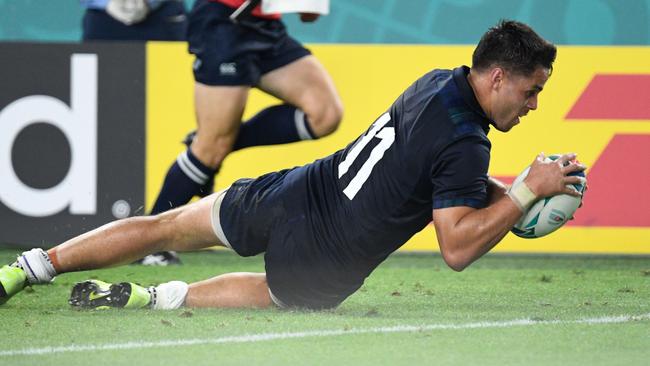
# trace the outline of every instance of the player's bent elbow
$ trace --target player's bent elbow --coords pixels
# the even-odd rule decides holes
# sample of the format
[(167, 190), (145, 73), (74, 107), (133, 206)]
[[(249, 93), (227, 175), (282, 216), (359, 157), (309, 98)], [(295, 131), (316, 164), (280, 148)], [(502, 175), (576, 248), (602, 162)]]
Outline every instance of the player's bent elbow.
[(441, 250), (442, 255), (445, 262), (451, 269), (457, 272), (461, 272), (471, 264), (471, 260), (466, 257), (462, 251), (456, 250)]
[(438, 236), (437, 238), (441, 255), (442, 255), (443, 259), (448, 266), (455, 271), (459, 272), (465, 269), (472, 261), (468, 260), (466, 251), (463, 249), (464, 245), (448, 235), (447, 236), (445, 231), (437, 230)]
[(470, 263), (465, 261), (459, 261), (447, 260), (445, 259), (446, 264), (453, 270), (457, 272), (461, 272), (462, 271), (469, 266)]

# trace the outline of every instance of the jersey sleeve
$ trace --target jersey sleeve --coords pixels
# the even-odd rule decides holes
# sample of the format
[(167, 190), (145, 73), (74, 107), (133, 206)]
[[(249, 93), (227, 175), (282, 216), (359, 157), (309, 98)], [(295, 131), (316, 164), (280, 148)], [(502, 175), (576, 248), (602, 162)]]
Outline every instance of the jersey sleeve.
[(489, 142), (477, 136), (469, 136), (447, 146), (441, 153), (432, 168), (431, 179), (433, 187), (432, 200), (434, 209), (458, 206), (467, 206), (475, 208), (484, 208), (487, 203), (487, 173), (489, 165), (490, 151)]

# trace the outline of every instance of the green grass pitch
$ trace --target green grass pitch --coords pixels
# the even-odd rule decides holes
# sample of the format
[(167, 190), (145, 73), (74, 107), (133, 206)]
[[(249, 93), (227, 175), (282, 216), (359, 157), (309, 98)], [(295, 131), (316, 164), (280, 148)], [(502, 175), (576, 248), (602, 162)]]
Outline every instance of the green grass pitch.
[[(129, 310), (75, 311), (66, 304), (70, 288), (77, 281), (95, 277), (109, 281), (132, 281), (147, 285), (178, 278), (190, 282), (232, 271), (263, 271), (262, 258), (243, 259), (225, 251), (182, 254), (185, 265), (169, 268), (130, 266), (59, 276), (52, 285), (28, 289), (0, 307), (0, 323), (3, 331), (0, 346), (0, 365), (399, 365), (647, 365), (650, 359), (650, 257), (522, 256), (487, 255), (461, 273), (452, 272), (436, 254), (394, 255), (375, 271), (360, 290), (335, 310), (320, 312), (269, 310), (226, 310), (182, 309), (174, 311)], [(19, 250), (2, 249), (0, 253), (0, 263), (11, 262)]]

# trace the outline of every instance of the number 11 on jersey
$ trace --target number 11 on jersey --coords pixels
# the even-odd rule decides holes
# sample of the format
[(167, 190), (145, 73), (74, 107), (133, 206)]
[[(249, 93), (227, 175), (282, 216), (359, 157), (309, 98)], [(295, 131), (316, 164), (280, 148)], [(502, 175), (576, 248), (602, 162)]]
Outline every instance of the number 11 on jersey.
[(395, 128), (384, 126), (392, 119), (388, 113), (384, 113), (375, 122), (368, 133), (355, 145), (352, 148), (344, 160), (338, 165), (338, 175), (339, 179), (345, 175), (353, 163), (371, 140), (375, 137), (381, 139), (381, 142), (373, 148), (368, 157), (354, 177), (344, 189), (343, 193), (351, 200), (355, 197), (369, 177), (373, 168), (382, 158), (385, 152), (395, 142)]

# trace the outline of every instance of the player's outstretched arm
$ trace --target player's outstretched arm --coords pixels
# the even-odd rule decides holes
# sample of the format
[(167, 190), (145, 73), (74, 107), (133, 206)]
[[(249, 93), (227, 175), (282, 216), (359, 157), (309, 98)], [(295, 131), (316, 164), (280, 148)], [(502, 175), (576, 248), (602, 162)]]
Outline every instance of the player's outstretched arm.
[[(544, 162), (544, 157), (541, 153), (531, 165), (531, 169), (524, 183), (530, 195), (527, 202), (521, 202), (511, 195), (503, 194), (503, 189), (493, 180), (488, 186), (488, 206), (482, 209), (477, 209), (465, 206), (452, 207), (433, 210), (433, 220), (441, 252), (446, 263), (454, 270), (461, 271), (494, 247), (512, 228), (527, 208), (537, 199), (563, 193), (574, 195), (580, 194), (567, 188), (566, 184), (579, 183), (581, 177), (566, 176), (572, 172), (584, 170), (585, 166), (571, 161), (575, 159), (575, 154), (565, 154), (557, 160), (552, 162)], [(570, 162), (566, 167), (565, 162)]]

